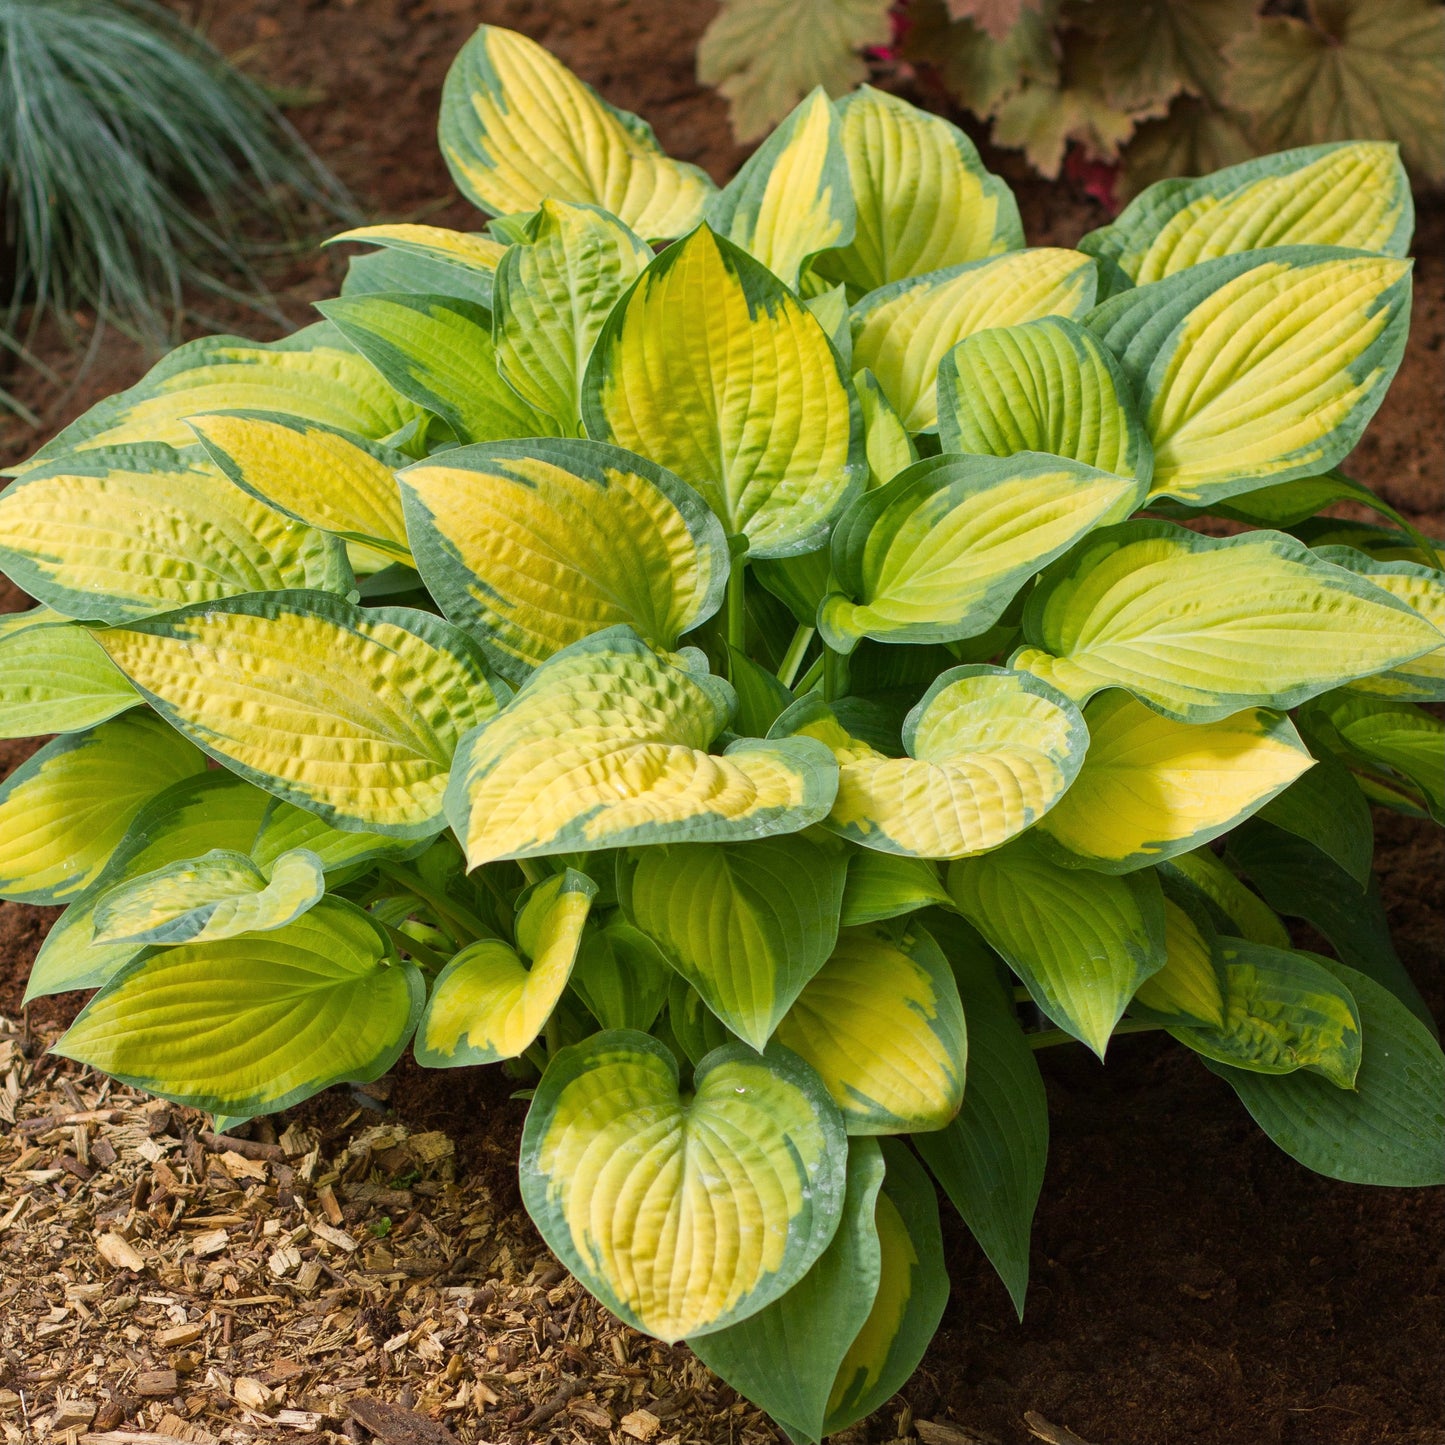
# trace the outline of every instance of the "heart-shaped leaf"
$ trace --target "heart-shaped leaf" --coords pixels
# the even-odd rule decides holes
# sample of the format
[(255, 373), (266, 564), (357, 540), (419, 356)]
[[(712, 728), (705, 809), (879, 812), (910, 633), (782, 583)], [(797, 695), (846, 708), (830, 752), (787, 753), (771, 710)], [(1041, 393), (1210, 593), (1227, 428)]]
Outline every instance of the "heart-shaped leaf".
[(747, 535), (752, 556), (775, 557), (808, 552), (822, 545), (829, 523), (865, 482), (866, 466), (861, 415), (837, 355), (819, 324), (783, 284), (748, 254), (703, 226), (656, 258), (610, 317), (594, 350), (584, 385), (583, 412), (589, 434), (639, 453), (680, 476), (700, 492), (731, 534)]
[(285, 1108), (336, 1082), (375, 1080), (395, 1062), (417, 1022), (425, 987), (416, 968), (390, 957), (386, 937), (367, 913), (330, 897), (284, 928), (244, 937), (154, 950), (120, 972), (96, 996), (53, 1049), (154, 1094), (222, 1114), (248, 1117)]
[(953, 976), (936, 943), (922, 928), (912, 925), (899, 935), (879, 927), (845, 930), (830, 958), (805, 987), (777, 1030), (778, 1041), (804, 1058), (819, 1074), (840, 1108), (850, 1134), (917, 1133), (944, 1127), (957, 1113), (963, 1097), (968, 1047), (964, 1016)]
[(830, 706), (814, 698), (804, 698), (780, 718), (774, 734), (814, 737), (832, 750), (839, 766), (838, 792), (826, 825), (842, 837), (871, 849), (923, 858), (957, 858), (994, 849), (1032, 824), (1064, 796), (1084, 760), (1089, 737), (1079, 712), (1061, 693), (1022, 674), (986, 665), (972, 665), (944, 671), (905, 719), (902, 737), (908, 757), (892, 758), (847, 732)]
[(1141, 494), (1138, 482), (1059, 457), (1025, 453), (1004, 458), (943, 456), (923, 460), (854, 502), (835, 527), (831, 541), (832, 587), (816, 612), (819, 629), (830, 646), (849, 653), (861, 638), (913, 643), (953, 641), (982, 634), (998, 619), (1016, 593), (1038, 570), (1099, 524), (1129, 515)]
[(1225, 1027), (1224, 982), (1215, 949), (1215, 931), (1203, 907), (1185, 905), (1192, 902), (1182, 889), (1183, 899), (1164, 895), (1165, 964), (1140, 984), (1129, 1007), (1132, 1014), (1171, 1025), (1192, 1025), (1219, 1031)]
[(491, 682), (474, 644), (460, 631), (433, 615), (399, 608), (363, 609), (322, 593), (280, 592), (177, 610), (161, 618), (97, 634), (110, 657), (167, 719), (214, 757), (277, 796), (290, 799), (344, 828), (414, 838), (436, 833), (453, 753), (463, 733), (496, 711), (499, 685)]
[(1124, 687), (1159, 712), (1190, 724), (1218, 720), (1252, 705), (1286, 709), (1342, 683), (1407, 662), (1439, 647), (1441, 634), (1410, 607), (1363, 579), (1329, 564), (1283, 533), (1260, 532), (1215, 539), (1164, 522), (1132, 522), (1099, 532), (1044, 577), (1023, 611), (1026, 646), (1011, 662), (1051, 682), (1078, 702), (1108, 686)]
[(657, 943), (665, 956), (730, 1030), (760, 1051), (810, 978), (824, 965), (836, 940), (847, 861), (840, 846), (793, 835), (731, 845), (705, 844), (643, 849), (625, 856), (618, 872), (620, 902), (634, 924)]
[(1040, 832), (1060, 845), (1055, 861), (1091, 866), (1105, 872), (1126, 872), (1204, 844), (1255, 813), (1314, 764), (1288, 716), (1257, 707), (1208, 723), (1182, 723), (1161, 715), (1121, 690), (1110, 690), (1092, 700), (1082, 714), (1089, 732), (1088, 755), (1068, 791), (1040, 823)]
[(531, 893), (517, 921), (518, 947), (532, 959), (528, 969), (517, 952), (501, 940), (483, 939), (470, 945), (452, 959), (436, 979), (414, 1043), (415, 1059), (425, 1067), (442, 1068), (488, 1063), (520, 1055), (537, 1039), (569, 981), (597, 885), (582, 873), (571, 869), (542, 881)]
[(1445, 822), (1445, 769), (1440, 765), (1445, 752), (1445, 720), (1414, 704), (1385, 700), (1347, 690), (1326, 695), (1311, 703), (1304, 715), (1308, 727), (1327, 726), (1329, 739), (1337, 740), (1345, 756), (1392, 772), (1417, 789), (1434, 819)]
[[(437, 278), (436, 284), (425, 284), (417, 288), (424, 292), (453, 295), (491, 305), (494, 275), (507, 248), (504, 243), (481, 234), (411, 223), (357, 227), (329, 238), (324, 244), (363, 243), (379, 246), (383, 249), (352, 260), (347, 280), (351, 280), (360, 262), (380, 276), (392, 267), (410, 265), (429, 278)], [(368, 292), (407, 290), (414, 288), (388, 283), (367, 287)], [(344, 284), (341, 292), (347, 295), (349, 287)]]
[(842, 903), (840, 926), (851, 927), (898, 917), (929, 906), (949, 904), (950, 899), (939, 878), (936, 865), (923, 859), (860, 849), (850, 853)]
[(666, 648), (721, 606), (729, 570), (728, 548), (721, 525), (694, 491), (671, 473), (619, 448), (587, 440), (538, 440), (455, 449), (406, 469), (400, 476), (409, 527), (423, 578), (449, 618), (473, 634), (498, 669), (516, 681), (562, 648), (614, 624), (624, 623)]
[(0, 617), (0, 739), (82, 731), (140, 704), (140, 696), (118, 671), (87, 629), (44, 606)]
[(836, 788), (837, 770), (825, 747), (811, 740), (738, 740), (720, 757), (706, 751), (732, 714), (735, 696), (727, 683), (708, 674), (700, 653), (662, 654), (620, 625), (573, 644), (539, 667), (503, 712), (468, 735), (458, 752), (447, 801), (447, 814), (472, 866), (498, 859), (681, 841), (740, 841), (797, 830), (826, 816)]
[(604, 1029), (650, 1030), (668, 997), (669, 984), (675, 977), (656, 944), (616, 913), (603, 926), (585, 933), (570, 981), (573, 990)]
[(770, 1304), (803, 1276), (828, 1245), (843, 1214), (847, 1142), (836, 1108), (812, 1070), (787, 1051), (774, 1048), (761, 1057), (739, 1042), (714, 1051), (697, 1067), (692, 1094), (680, 1093), (676, 1060), (665, 1046), (642, 1033), (610, 1030), (557, 1053), (538, 1087), (524, 1128), (520, 1166), (523, 1201), (546, 1242), (570, 1270), (622, 1320), (667, 1342), (720, 1329)]

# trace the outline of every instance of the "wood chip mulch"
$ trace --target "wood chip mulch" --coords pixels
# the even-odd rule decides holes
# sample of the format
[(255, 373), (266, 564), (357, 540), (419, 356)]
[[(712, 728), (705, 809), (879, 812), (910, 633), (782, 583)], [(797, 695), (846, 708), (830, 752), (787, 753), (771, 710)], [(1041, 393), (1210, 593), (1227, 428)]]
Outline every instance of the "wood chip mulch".
[(708, 1373), (685, 1348), (667, 1348), (620, 1325), (565, 1273), (517, 1210), (497, 1206), (484, 1180), (458, 1176), (453, 1141), (440, 1132), (414, 1132), (364, 1107), (323, 1136), (293, 1121), (279, 1137), (262, 1121), (241, 1141), (213, 1135), (206, 1115), (151, 1098), (44, 1052), (49, 1042), (0, 1017), (0, 1441), (82, 1445), (217, 1445), (221, 1442), (382, 1442), (387, 1445), (537, 1445), (558, 1441), (631, 1445), (761, 1445), (781, 1439), (764, 1418)]

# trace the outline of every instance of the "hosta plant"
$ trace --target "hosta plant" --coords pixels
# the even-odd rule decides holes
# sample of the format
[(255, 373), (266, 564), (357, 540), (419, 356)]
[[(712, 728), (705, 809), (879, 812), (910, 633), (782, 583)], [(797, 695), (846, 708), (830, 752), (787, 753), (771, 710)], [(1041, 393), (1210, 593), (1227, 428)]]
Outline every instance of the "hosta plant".
[[(0, 634), (0, 717), (8, 734), (57, 733), (0, 791), (0, 892), (65, 909), (35, 963), (30, 994), (97, 989), (59, 1051), (233, 1124), (389, 1068), (407, 1046), (426, 1068), (501, 1063), (531, 1100), (519, 1159), (523, 1200), (555, 1254), (624, 1321), (695, 1351), (799, 1440), (816, 1440), (878, 1407), (916, 1366), (945, 1304), (936, 1180), (1022, 1307), (1048, 1131), (1037, 1049), (1160, 1029), (1222, 1076), (1285, 1152), (1333, 1178), (1402, 1186), (1445, 1182), (1445, 1067), (1428, 1014), (1390, 945), (1371, 875), (1370, 802), (1439, 817), (1445, 657), (1445, 581), (1431, 543), (1340, 470), (1400, 362), (1409, 306), (1410, 194), (1392, 150), (1376, 143), (1315, 148), (1151, 191), (1077, 249), (1026, 248), (1013, 198), (956, 129), (878, 91), (810, 96), (721, 191), (518, 34), (483, 27), (448, 79), (440, 140), (460, 187), (493, 219), (481, 233), (383, 225), (341, 238), (370, 244), (317, 325), (277, 345), (194, 341), (43, 447), (0, 497), (0, 564), (39, 604)], [(1308, 919), (1335, 955), (1297, 950), (1282, 918)], [(1319, 515), (1340, 499), (1374, 508), (1379, 525)]]

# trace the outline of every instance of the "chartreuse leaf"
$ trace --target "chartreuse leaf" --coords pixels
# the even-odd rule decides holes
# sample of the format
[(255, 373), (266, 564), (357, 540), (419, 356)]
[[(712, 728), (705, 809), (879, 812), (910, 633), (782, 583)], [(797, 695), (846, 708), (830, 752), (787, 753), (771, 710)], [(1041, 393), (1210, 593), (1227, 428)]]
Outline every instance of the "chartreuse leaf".
[(910, 433), (928, 430), (938, 423), (936, 379), (942, 359), (961, 339), (985, 329), (1011, 326), (1051, 314), (1081, 317), (1095, 302), (1096, 273), (1092, 261), (1078, 252), (1055, 248), (1035, 248), (953, 266), (886, 285), (866, 295), (853, 312), (853, 370), (870, 369)]
[(269, 870), (263, 870), (247, 854), (214, 848), (198, 858), (172, 863), (108, 889), (94, 907), (96, 942), (172, 944), (209, 941), (283, 927), (316, 904), (326, 890), (321, 859), (306, 850), (293, 850), (280, 855)]
[(1161, 180), (1138, 194), (1111, 224), (1087, 234), (1078, 248), (1099, 260), (1104, 295), (1158, 281), (1188, 267), (1226, 255), (1275, 246), (1312, 244), (1345, 247), (1403, 258), (1408, 252), (1415, 217), (1410, 185), (1394, 143), (1351, 141), (1273, 153), (1196, 178)]
[(144, 944), (100, 944), (93, 942), (95, 906), (115, 884), (174, 862), (191, 859), (216, 846), (243, 852), (251, 846), (271, 798), (228, 771), (198, 771), (158, 793), (140, 809), (98, 877), (53, 924), (36, 958), (27, 987), (26, 999), (101, 985), (144, 950)]
[(777, 1040), (813, 1065), (839, 1106), (850, 1134), (889, 1134), (942, 1129), (957, 1113), (963, 1097), (968, 1045), (963, 1009), (949, 964), (930, 935), (912, 923), (901, 935), (878, 926), (843, 931), (831, 956), (810, 981), (777, 1028)]
[(148, 710), (115, 718), (89, 730), (57, 738), (20, 765), (0, 785), (0, 897), (17, 902), (50, 905), (70, 902), (94, 882), (142, 807), (167, 786), (204, 770), (204, 756)]
[(695, 492), (677, 477), (638, 456), (593, 440), (537, 440), (453, 449), (400, 474), (408, 524), (422, 577), (448, 617), (474, 635), (497, 669), (517, 681), (556, 652), (604, 628), (623, 622), (667, 648), (721, 606), (730, 566), (723, 528)]
[(968, 1073), (963, 1105), (956, 1119), (942, 1130), (916, 1136), (914, 1144), (998, 1272), (1021, 1319), (1028, 1282), (1031, 1227), (1045, 1169), (1049, 1137), (1047, 1099), (1035, 1056), (1019, 1025), (1012, 999), (1000, 982), (995, 955), (977, 945), (949, 952), (968, 1024)]
[(991, 627), (1027, 580), (1098, 524), (1128, 515), (1141, 493), (1137, 482), (1059, 457), (1027, 453), (1005, 458), (942, 456), (925, 459), (854, 502), (836, 526), (830, 547), (835, 584), (818, 609), (818, 627), (831, 647), (847, 653), (864, 637), (909, 643), (952, 641), (978, 635)]
[(1067, 457), (1103, 471), (1136, 478), (1146, 492), (1153, 469), (1152, 446), (1136, 412), (1132, 387), (1115, 358), (1090, 331), (1068, 317), (1052, 316), (1019, 325), (987, 330), (966, 338), (943, 357), (938, 374), (939, 437), (944, 451), (1007, 457), (1017, 452), (1038, 452)]
[(394, 388), (446, 422), (460, 441), (485, 441), (504, 438), (556, 434), (558, 425), (523, 399), (503, 379), (498, 369), (492, 313), (480, 304), (459, 298), (405, 293), (378, 293), (335, 298), (316, 305)]
[(184, 448), (195, 443), (186, 419), (199, 414), (238, 409), (284, 413), (317, 421), (372, 439), (384, 438), (416, 419), (419, 410), (391, 387), (329, 324), (319, 323), (272, 344), (261, 344), (237, 337), (207, 337), (183, 344), (168, 354), (135, 386), (100, 402), (67, 427), (14, 471), (22, 472), (76, 452), (146, 442)]
[(729, 721), (735, 697), (727, 683), (708, 674), (698, 652), (662, 656), (623, 625), (574, 643), (537, 669), (504, 712), (471, 733), (459, 749), (447, 799), (447, 814), (472, 866), (499, 859), (682, 841), (734, 842), (797, 830), (826, 816), (836, 788), (837, 770), (825, 747), (809, 739), (735, 741), (721, 757), (705, 751)]
[(1418, 791), (1436, 821), (1445, 821), (1445, 720), (1413, 704), (1365, 696), (1348, 690), (1327, 695), (1312, 703), (1305, 716), (1312, 727), (1327, 722), (1331, 739), (1339, 739), (1346, 756), (1397, 775)]
[(1284, 949), (1291, 947), (1290, 936), (1281, 919), (1211, 851), (1206, 847), (1168, 859), (1159, 868), (1161, 878), (1181, 887), (1210, 913), (1223, 932)]
[(868, 1137), (850, 1139), (842, 1219), (832, 1240), (810, 1270), (786, 1294), (744, 1320), (689, 1343), (705, 1365), (787, 1429), (792, 1438), (818, 1442), (824, 1433), (829, 1400), (839, 1369), (871, 1312), (881, 1281), (881, 1248), (876, 1220), (877, 1204), (886, 1169), (879, 1143)]
[[(382, 253), (368, 253), (363, 262), (393, 257), (416, 262), (430, 274), (446, 278), (455, 291), (439, 286), (426, 286), (424, 290), (472, 297), (488, 305), (492, 297), (494, 275), (507, 248), (503, 243), (485, 235), (420, 224), (404, 223), (357, 227), (329, 238), (324, 244), (363, 243), (383, 247)], [(385, 286), (367, 289), (393, 290), (410, 288)]]
[(880, 1282), (870, 1313), (841, 1364), (829, 1402), (824, 1434), (839, 1432), (884, 1405), (914, 1373), (936, 1331), (948, 1299), (949, 1282), (943, 1254), (936, 1192), (926, 1173), (902, 1142), (884, 1138), (880, 1143), (887, 1171), (874, 1214), (880, 1249)]
[(773, 1047), (761, 1058), (743, 1043), (729, 1044), (708, 1055), (696, 1069), (692, 1094), (680, 1093), (676, 1060), (664, 1044), (636, 1031), (606, 1031), (556, 1054), (537, 1088), (523, 1133), (520, 1168), (523, 1201), (548, 1245), (585, 1286), (626, 1322), (666, 1342), (723, 1328), (776, 1300), (804, 1275), (831, 1241), (843, 1213), (847, 1144), (839, 1114), (814, 1072), (786, 1050)]
[(842, 140), (858, 217), (852, 243), (815, 259), (814, 269), (827, 279), (844, 282), (857, 294), (873, 291), (889, 283), (983, 259), (1025, 245), (1016, 201), (1005, 183), (985, 169), (971, 140), (954, 125), (895, 96), (865, 85), (837, 102), (842, 118)]
[(159, 618), (98, 634), (110, 657), (165, 717), (212, 756), (275, 795), (295, 802), (341, 828), (415, 839), (440, 830), (443, 796), (453, 753), (462, 734), (497, 711), (499, 685), (490, 681), (479, 652), (462, 632), (432, 615), (399, 608), (362, 609), (322, 593), (292, 591), (262, 594), (177, 610)]
[(247, 850), (252, 861), (263, 870), (270, 870), (284, 854), (300, 850), (314, 854), (327, 875), (373, 860), (400, 860), (412, 857), (429, 846), (430, 838), (412, 839), (339, 829), (309, 810), (278, 798), (271, 798), (254, 839)]
[(866, 479), (862, 415), (837, 355), (820, 325), (784, 285), (748, 254), (703, 226), (656, 258), (609, 318), (595, 347), (584, 384), (583, 414), (589, 434), (642, 454), (695, 486), (731, 534), (745, 534), (755, 557), (789, 556), (815, 549), (825, 540), (828, 525)]
[(1291, 537), (1270, 531), (1214, 539), (1164, 522), (1132, 522), (1096, 533), (1039, 583), (1023, 612), (1025, 646), (1011, 661), (1081, 701), (1104, 687), (1123, 687), (1161, 713), (1190, 724), (1214, 721), (1251, 706), (1287, 708), (1345, 682), (1399, 665), (1438, 647), (1441, 634), (1405, 604), (1363, 579), (1321, 560)]
[(588, 931), (584, 936), (570, 981), (573, 990), (604, 1029), (628, 1028), (649, 1031), (667, 999), (669, 984), (674, 976), (653, 940), (615, 914), (602, 927)]
[(871, 849), (850, 850), (842, 903), (840, 926), (851, 927), (894, 918), (931, 906), (949, 905), (951, 901), (939, 878), (936, 865), (925, 859), (879, 852)]
[[(1407, 561), (1375, 559), (1349, 546), (1325, 546), (1314, 549), (1322, 558), (1359, 575), (1403, 601), (1440, 630), (1445, 633), (1445, 572)], [(1445, 701), (1445, 645), (1435, 651), (1383, 673), (1362, 678), (1351, 684), (1351, 690), (1404, 702)]]
[(1111, 1031), (1140, 984), (1165, 964), (1164, 900), (1154, 873), (1142, 872), (1114, 876), (1061, 867), (1051, 862), (1031, 838), (1019, 838), (1006, 847), (950, 866), (946, 883), (958, 909), (1021, 978), (1042, 1011), (1102, 1057)]
[(626, 225), (596, 207), (546, 200), (529, 227), (527, 244), (512, 245), (498, 268), (494, 303), (498, 369), (518, 394), (540, 412), (550, 415), (565, 435), (580, 433), (580, 391), (587, 362), (608, 313), (652, 258), (652, 251)]
[(137, 705), (141, 699), (85, 628), (44, 606), (0, 617), (0, 739), (82, 731)]
[(292, 521), (240, 490), (205, 461), (183, 457), (167, 446), (136, 445), (97, 450), (30, 471), (0, 494), (0, 567), (20, 587), (64, 615), (88, 621), (123, 622), (182, 606), (255, 592), (302, 586), (343, 593), (354, 583), (342, 549), (336, 541)]
[(1427, 1028), (1390, 991), (1370, 977), (1334, 960), (1317, 958), (1320, 968), (1328, 970), (1354, 999), (1359, 1015), (1362, 1051), (1353, 1089), (1341, 1089), (1315, 1072), (1302, 1070), (1285, 1076), (1271, 1076), (1206, 1059), (1208, 1066), (1231, 1085), (1257, 1123), (1281, 1149), (1313, 1171), (1347, 1182), (1405, 1187), (1445, 1184), (1445, 1057)]
[(1260, 810), (1259, 818), (1314, 845), (1350, 876), (1363, 890), (1369, 882), (1373, 851), (1373, 825), (1367, 800), (1346, 766), (1327, 749), (1318, 748), (1314, 765)]
[(196, 416), (188, 420), (213, 462), (240, 488), (285, 515), (324, 531), (380, 549), (391, 559), (412, 564), (395, 472), (409, 460), (392, 450), (313, 421), (275, 413), (228, 412)]
[(440, 147), (459, 189), (474, 203), (494, 216), (533, 211), (549, 198), (601, 207), (647, 238), (677, 236), (695, 225), (713, 185), (701, 169), (666, 157), (646, 123), (605, 103), (546, 50), (522, 34), (496, 26), (481, 25), (450, 66), (443, 93), (439, 126)]
[(620, 902), (631, 921), (656, 943), (669, 963), (694, 987), (708, 1006), (733, 1033), (761, 1051), (810, 978), (825, 964), (836, 941), (847, 859), (839, 845), (794, 834), (729, 845), (701, 844), (639, 849), (620, 860), (618, 875)]
[(252, 1116), (285, 1108), (336, 1082), (375, 1080), (395, 1062), (415, 1026), (425, 995), (418, 969), (391, 956), (385, 934), (367, 914), (340, 899), (326, 898), (297, 920), (274, 931), (209, 942), (193, 942), (148, 953), (114, 977), (90, 1003), (53, 1050), (157, 1095), (226, 1115)]
[(436, 979), (413, 1046), (417, 1062), (425, 1067), (444, 1068), (489, 1063), (521, 1055), (539, 1035), (569, 982), (597, 885), (587, 876), (571, 869), (544, 880), (530, 893), (517, 920), (517, 947), (531, 958), (531, 967), (525, 966), (517, 951), (498, 939), (483, 939), (469, 945), (451, 960)]
[(1092, 867), (1105, 872), (1127, 872), (1206, 843), (1259, 810), (1309, 768), (1314, 762), (1286, 715), (1255, 707), (1213, 722), (1191, 725), (1163, 716), (1121, 691), (1112, 689), (1090, 701), (1083, 714), (1089, 735), (1088, 754), (1070, 789), (1039, 824), (1041, 832), (1060, 846), (1055, 861)]
[[(1165, 964), (1140, 984), (1129, 1007), (1132, 1013), (1171, 1025), (1191, 1025), (1218, 1031), (1225, 1027), (1224, 983), (1215, 951), (1215, 932), (1202, 908), (1190, 908), (1166, 894), (1164, 901)], [(1281, 953), (1285, 950), (1269, 949), (1269, 953)]]
[(848, 732), (828, 705), (813, 697), (800, 700), (775, 726), (775, 735), (814, 737), (832, 750), (839, 766), (839, 791), (825, 825), (849, 841), (879, 851), (925, 858), (958, 858), (994, 849), (1032, 824), (1062, 797), (1082, 765), (1089, 737), (1079, 712), (1062, 694), (1026, 675), (987, 665), (968, 665), (944, 671), (904, 721), (905, 758), (890, 757)]
[(838, 114), (822, 88), (817, 86), (767, 138), (728, 185), (709, 199), (704, 213), (712, 230), (755, 257), (786, 285), (796, 289), (803, 266), (818, 252), (848, 244), (854, 237), (854, 205)]
[(1174, 1037), (1207, 1058), (1259, 1073), (1286, 1074), (1301, 1069), (1313, 1070), (1341, 1089), (1353, 1089), (1361, 1058), (1361, 1025), (1354, 999), (1333, 973), (1309, 955), (1236, 940), (1220, 939), (1216, 947), (1223, 988), (1223, 1021), (1214, 1026), (1179, 1024), (1169, 1030)]
[(1229, 256), (1195, 265), (1147, 288), (1129, 290), (1096, 308), (1087, 323), (1119, 359), (1134, 385), (1155, 452), (1152, 493), (1199, 506), (1270, 484), (1319, 473), (1336, 464), (1352, 449), (1379, 405), (1403, 355), (1410, 301), (1410, 262), (1329, 247), (1293, 246)]
[(859, 399), (865, 430), (865, 446), (869, 469), (869, 489), (884, 485), (919, 459), (918, 449), (871, 371), (865, 368), (855, 374), (853, 380)]

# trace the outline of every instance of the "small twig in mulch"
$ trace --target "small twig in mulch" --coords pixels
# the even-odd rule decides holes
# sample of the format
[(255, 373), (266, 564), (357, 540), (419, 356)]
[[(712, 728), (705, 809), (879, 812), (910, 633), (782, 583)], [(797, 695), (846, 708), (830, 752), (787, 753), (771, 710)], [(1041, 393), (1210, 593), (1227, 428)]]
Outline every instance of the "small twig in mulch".
[(1024, 1414), (1024, 1422), (1034, 1436), (1050, 1445), (1090, 1445), (1084, 1439), (1066, 1427), (1052, 1424), (1036, 1412), (1029, 1411)]

